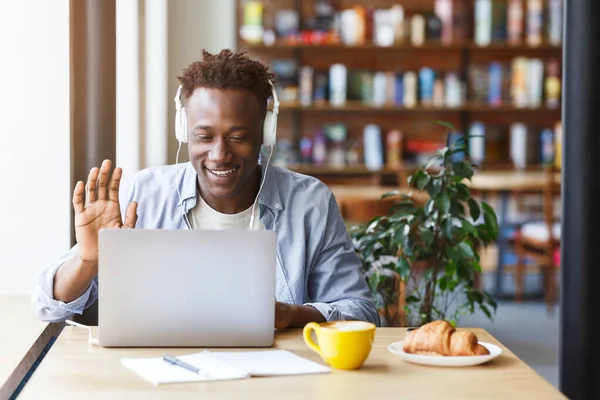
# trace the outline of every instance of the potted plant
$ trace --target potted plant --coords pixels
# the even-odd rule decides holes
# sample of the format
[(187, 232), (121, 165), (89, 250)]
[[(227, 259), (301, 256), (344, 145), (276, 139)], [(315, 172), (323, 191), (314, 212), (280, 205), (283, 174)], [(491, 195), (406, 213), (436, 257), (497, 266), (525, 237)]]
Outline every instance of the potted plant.
[[(364, 273), (378, 305), (382, 318), (388, 326), (419, 326), (434, 320), (443, 319), (455, 325), (462, 318), (481, 309), (491, 320), (497, 306), (491, 295), (478, 289), (475, 283), (477, 274), (481, 273), (479, 250), (486, 247), (496, 239), (498, 232), (497, 216), (491, 206), (473, 198), (466, 182), (472, 178), (475, 166), (471, 164), (464, 137), (438, 150), (435, 156), (408, 178), (409, 188), (429, 193), (429, 200), (422, 205), (416, 204), (410, 193), (400, 195), (397, 191), (388, 193), (381, 197), (400, 196), (400, 201), (394, 204), (387, 215), (380, 216), (364, 225), (351, 228), (355, 249), (362, 261)], [(443, 122), (436, 122), (454, 132), (453, 126)]]

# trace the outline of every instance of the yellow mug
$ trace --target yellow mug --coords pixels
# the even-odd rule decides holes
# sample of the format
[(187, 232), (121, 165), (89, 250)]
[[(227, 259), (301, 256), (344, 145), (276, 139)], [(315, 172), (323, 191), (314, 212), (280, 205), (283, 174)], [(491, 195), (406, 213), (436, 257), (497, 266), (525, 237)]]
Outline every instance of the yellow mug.
[[(362, 365), (367, 358), (371, 350), (375, 334), (375, 325), (371, 323), (359, 321), (338, 321), (319, 324), (315, 322), (308, 323), (303, 329), (304, 340), (309, 347), (321, 356), (323, 360), (333, 368), (345, 370), (357, 369)], [(314, 330), (318, 344), (313, 341), (311, 334)]]

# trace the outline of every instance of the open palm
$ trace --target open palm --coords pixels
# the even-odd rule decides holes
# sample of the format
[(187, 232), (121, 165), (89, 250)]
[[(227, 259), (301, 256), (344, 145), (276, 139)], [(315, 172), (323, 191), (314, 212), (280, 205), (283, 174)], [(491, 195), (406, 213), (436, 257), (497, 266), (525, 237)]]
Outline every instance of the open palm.
[[(73, 203), (75, 214), (75, 231), (81, 259), (88, 262), (98, 263), (98, 233), (101, 229), (110, 228), (135, 228), (137, 203), (133, 202), (128, 205), (124, 222), (121, 213), (119, 199), (119, 189), (122, 172), (121, 168), (116, 168), (114, 172), (110, 174), (112, 164), (110, 160), (105, 160), (100, 168), (92, 168), (88, 176), (88, 180), (85, 186), (82, 181), (77, 182), (73, 195)], [(87, 201), (87, 206), (84, 200), (84, 193)]]

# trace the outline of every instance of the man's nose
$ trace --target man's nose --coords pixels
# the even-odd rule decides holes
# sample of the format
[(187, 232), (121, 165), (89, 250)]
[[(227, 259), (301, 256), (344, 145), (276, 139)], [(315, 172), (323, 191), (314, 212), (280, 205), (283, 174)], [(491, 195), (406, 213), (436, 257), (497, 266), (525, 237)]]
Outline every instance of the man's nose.
[(215, 138), (213, 145), (210, 150), (208, 156), (210, 161), (216, 163), (216, 164), (220, 163), (224, 163), (228, 161), (230, 151), (228, 146), (226, 142), (223, 138)]

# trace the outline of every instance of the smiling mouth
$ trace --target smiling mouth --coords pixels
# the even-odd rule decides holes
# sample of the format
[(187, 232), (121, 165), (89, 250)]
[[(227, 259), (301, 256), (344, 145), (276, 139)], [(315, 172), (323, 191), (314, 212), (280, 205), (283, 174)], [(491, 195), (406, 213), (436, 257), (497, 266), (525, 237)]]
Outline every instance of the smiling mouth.
[(236, 172), (239, 167), (239, 166), (234, 168), (226, 170), (214, 170), (206, 168), (209, 172), (218, 177), (226, 177), (231, 175), (235, 172)]

